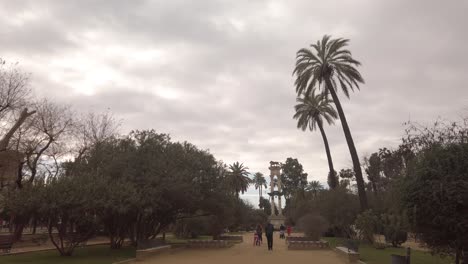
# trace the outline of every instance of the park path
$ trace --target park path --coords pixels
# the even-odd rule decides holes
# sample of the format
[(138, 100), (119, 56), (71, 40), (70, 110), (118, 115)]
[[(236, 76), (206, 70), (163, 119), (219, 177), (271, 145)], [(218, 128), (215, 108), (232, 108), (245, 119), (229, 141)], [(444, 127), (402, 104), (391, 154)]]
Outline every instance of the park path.
[(193, 264), (259, 264), (263, 263), (274, 264), (340, 264), (345, 263), (331, 250), (287, 250), (285, 241), (279, 239), (279, 234), (275, 232), (273, 251), (268, 251), (265, 237), (263, 245), (254, 247), (253, 245), (253, 234), (244, 234), (244, 242), (227, 249), (198, 249), (176, 250), (170, 253), (163, 254), (138, 263), (151, 264), (161, 263), (168, 264), (184, 264), (188, 263)]

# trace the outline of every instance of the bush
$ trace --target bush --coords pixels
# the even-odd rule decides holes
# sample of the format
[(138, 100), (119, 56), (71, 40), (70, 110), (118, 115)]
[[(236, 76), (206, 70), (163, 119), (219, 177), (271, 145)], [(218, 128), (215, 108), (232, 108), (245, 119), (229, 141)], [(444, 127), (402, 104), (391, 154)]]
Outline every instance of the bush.
[(328, 224), (325, 219), (321, 216), (317, 214), (307, 214), (298, 220), (298, 227), (304, 232), (307, 237), (311, 237), (314, 240), (319, 240), (323, 233), (327, 230), (328, 226)]
[(178, 220), (174, 227), (173, 231), (177, 238), (188, 238), (193, 239), (197, 238), (202, 235), (207, 235), (211, 233), (211, 227), (213, 222), (210, 216), (206, 216), (200, 217), (190, 218)]
[(406, 242), (408, 236), (407, 233), (407, 229), (408, 225), (405, 216), (395, 215), (383, 214), (381, 217), (381, 222), (382, 222), (385, 239), (386, 243), (391, 243), (393, 247), (399, 247), (402, 243)]
[(360, 233), (360, 238), (369, 242), (369, 243), (373, 243), (374, 241), (374, 235), (378, 229), (378, 217), (374, 214), (372, 210), (368, 210), (358, 215), (356, 220), (355, 223), (357, 229), (359, 229)]

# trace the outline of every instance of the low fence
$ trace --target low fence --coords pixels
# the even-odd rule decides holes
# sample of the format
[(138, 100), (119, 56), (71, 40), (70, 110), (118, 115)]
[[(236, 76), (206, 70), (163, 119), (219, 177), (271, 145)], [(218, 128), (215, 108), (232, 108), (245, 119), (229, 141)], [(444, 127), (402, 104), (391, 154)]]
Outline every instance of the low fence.
[(329, 248), (329, 244), (327, 241), (323, 241), (319, 240), (321, 241), (289, 241), (287, 244), (287, 248), (290, 250), (308, 250), (323, 249), (327, 249)]
[(243, 242), (243, 236), (241, 235), (223, 235), (219, 236), (216, 240), (219, 240), (232, 241), (236, 243), (240, 243)]
[(226, 240), (188, 240), (187, 245), (188, 248), (227, 248), (232, 246), (233, 244)]

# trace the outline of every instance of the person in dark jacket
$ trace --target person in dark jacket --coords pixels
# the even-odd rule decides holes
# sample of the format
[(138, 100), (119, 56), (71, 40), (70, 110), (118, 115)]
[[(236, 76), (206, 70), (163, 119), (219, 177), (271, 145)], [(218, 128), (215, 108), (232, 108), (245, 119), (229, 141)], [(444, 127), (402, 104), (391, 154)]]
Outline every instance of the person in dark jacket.
[(267, 240), (268, 246), (268, 250), (273, 250), (273, 238), (274, 226), (270, 223), (269, 222), (265, 228), (265, 233)]

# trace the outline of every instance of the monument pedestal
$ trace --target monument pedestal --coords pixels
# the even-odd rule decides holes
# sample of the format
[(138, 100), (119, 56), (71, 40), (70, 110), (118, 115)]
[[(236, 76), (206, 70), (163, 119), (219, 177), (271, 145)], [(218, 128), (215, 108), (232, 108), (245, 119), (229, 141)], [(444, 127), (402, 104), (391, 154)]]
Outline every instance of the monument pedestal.
[(268, 217), (269, 222), (273, 225), (275, 229), (279, 229), (282, 223), (284, 226), (285, 222), (285, 217), (282, 215), (273, 215)]

